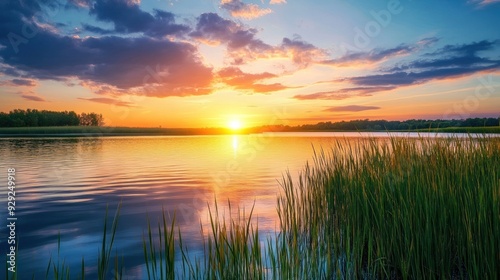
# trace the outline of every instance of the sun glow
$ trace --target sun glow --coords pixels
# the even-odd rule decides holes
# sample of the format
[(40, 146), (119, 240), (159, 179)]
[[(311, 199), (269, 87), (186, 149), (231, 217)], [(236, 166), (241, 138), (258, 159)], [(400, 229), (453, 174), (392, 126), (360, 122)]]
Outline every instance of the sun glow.
[(232, 119), (234, 120), (230, 120), (228, 124), (228, 128), (230, 128), (232, 130), (238, 130), (242, 128), (242, 122), (238, 119)]

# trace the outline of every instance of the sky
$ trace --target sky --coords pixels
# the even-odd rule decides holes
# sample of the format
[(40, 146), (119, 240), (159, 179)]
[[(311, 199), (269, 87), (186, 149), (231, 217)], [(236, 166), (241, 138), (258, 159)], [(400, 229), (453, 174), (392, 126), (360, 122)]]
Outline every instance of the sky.
[(103, 113), (106, 125), (142, 127), (193, 127), (254, 126), (279, 124), (292, 125), (359, 119), (459, 119), (471, 117), (500, 117), (500, 0), (413, 1), (409, 0), (343, 0), (313, 1), (271, 0), (44, 0), (22, 0), (0, 2), (0, 111), (7, 112), (14, 109), (30, 109)]

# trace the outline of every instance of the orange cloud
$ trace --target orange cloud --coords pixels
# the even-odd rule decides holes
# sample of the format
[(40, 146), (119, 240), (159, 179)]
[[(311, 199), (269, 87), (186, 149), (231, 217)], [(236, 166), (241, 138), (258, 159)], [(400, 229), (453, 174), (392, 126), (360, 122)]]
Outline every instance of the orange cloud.
[(256, 83), (260, 81), (267, 79), (276, 77), (277, 75), (267, 72), (255, 74), (245, 73), (238, 68), (234, 67), (228, 67), (219, 71), (218, 74), (220, 81), (224, 83), (237, 89), (247, 90), (251, 90), (257, 93), (267, 93), (282, 90), (290, 87), (288, 87), (279, 83), (268, 84)]
[(378, 87), (361, 87), (345, 88), (337, 90), (321, 92), (318, 92), (310, 94), (302, 94), (294, 96), (295, 99), (304, 100), (312, 100), (316, 99), (327, 100), (341, 100), (346, 99), (357, 96), (370, 96), (376, 92), (381, 92), (395, 89), (395, 86), (382, 86)]
[(221, 7), (227, 10), (234, 17), (242, 18), (247, 19), (252, 19), (260, 17), (268, 14), (272, 12), (272, 10), (268, 8), (264, 9), (255, 4), (246, 4), (239, 0), (221, 0)]

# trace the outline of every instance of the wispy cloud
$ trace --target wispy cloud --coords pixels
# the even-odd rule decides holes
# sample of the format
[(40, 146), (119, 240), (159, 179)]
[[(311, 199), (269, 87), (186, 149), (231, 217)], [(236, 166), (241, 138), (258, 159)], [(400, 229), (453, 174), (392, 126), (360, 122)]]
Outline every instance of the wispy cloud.
[(272, 12), (272, 10), (268, 8), (262, 8), (255, 4), (247, 4), (239, 0), (221, 0), (221, 8), (227, 10), (234, 17), (242, 18), (247, 19), (252, 19), (260, 17), (268, 14)]
[(359, 86), (403, 86), (423, 83), (432, 80), (461, 77), (484, 71), (493, 70), (498, 70), (500, 66), (500, 60), (479, 56), (479, 52), (494, 49), (498, 43), (494, 41), (481, 41), (467, 44), (457, 45), (448, 45), (432, 53), (428, 54), (422, 59), (417, 59), (410, 62), (381, 71), (384, 73), (342, 79), (342, 81), (347, 81)]
[(374, 93), (392, 90), (396, 88), (395, 86), (369, 86), (365, 87), (358, 87), (344, 88), (336, 90), (319, 92), (308, 94), (301, 94), (293, 96), (295, 99), (304, 100), (312, 100), (316, 99), (325, 100), (342, 100), (358, 96), (370, 96)]
[[(456, 78), (471, 75), (485, 71), (498, 71), (500, 68), (500, 60), (481, 56), (481, 52), (492, 50), (498, 47), (498, 41), (485, 41), (475, 42), (465, 44), (447, 45), (431, 53), (426, 53), (415, 59), (395, 66), (384, 69), (379, 69), (378, 73), (361, 76), (349, 77), (338, 79), (332, 82), (333, 84), (338, 83), (351, 83), (350, 87), (327, 91), (305, 94), (294, 95), (294, 98), (301, 100), (312, 100), (316, 99), (325, 100), (341, 100), (359, 96), (369, 96), (375, 93), (392, 90), (407, 86), (425, 83), (434, 80)], [(353, 61), (361, 58), (365, 59), (378, 60), (388, 56), (393, 56), (400, 51), (409, 51), (413, 47), (403, 46), (399, 47), (371, 53), (346, 56), (345, 61)], [(434, 40), (428, 40), (422, 44), (427, 44)]]
[(99, 103), (112, 105), (124, 107), (138, 107), (129, 102), (117, 100), (110, 98), (79, 98), (77, 99), (84, 100)]
[(25, 99), (27, 100), (39, 102), (45, 102), (47, 101), (43, 98), (33, 94), (34, 93), (20, 93), (20, 96)]
[(258, 82), (267, 79), (277, 77), (277, 75), (268, 72), (258, 73), (257, 74), (245, 73), (236, 67), (228, 67), (223, 69), (218, 72), (218, 76), (221, 82), (222, 82), (237, 89), (246, 90), (250, 90), (257, 93), (269, 93), (289, 88), (280, 83), (266, 84)]
[(357, 112), (369, 110), (376, 110), (381, 109), (381, 107), (375, 106), (354, 105), (353, 105), (348, 105), (344, 106), (336, 106), (330, 107), (322, 111), (333, 112)]
[(31, 87), (35, 87), (37, 84), (36, 80), (30, 79), (24, 79), (16, 78), (6, 82), (6, 85), (13, 86), (20, 86)]
[(340, 57), (335, 59), (331, 59), (320, 62), (324, 64), (329, 64), (339, 66), (348, 66), (359, 63), (376, 63), (398, 57), (402, 56), (406, 56), (421, 50), (437, 42), (440, 39), (433, 37), (420, 40), (414, 44), (402, 44), (396, 47), (383, 49), (384, 48), (377, 48), (367, 52), (351, 52), (344, 55)]
[(349, 66), (355, 63), (363, 62), (366, 63), (373, 63), (399, 56), (409, 55), (415, 48), (415, 47), (403, 44), (397, 47), (389, 49), (375, 49), (371, 51), (367, 52), (355, 52), (349, 53), (339, 58), (328, 60), (321, 62), (325, 64), (330, 64), (340, 66)]
[(483, 7), (487, 5), (496, 3), (500, 3), (500, 0), (469, 0), (469, 3), (472, 3), (477, 5), (481, 7)]
[(467, 44), (447, 45), (433, 52), (422, 55), (421, 57), (406, 63), (394, 66), (387, 69), (379, 69), (379, 73), (362, 76), (350, 77), (339, 79), (331, 83), (346, 82), (352, 84), (352, 86), (335, 90), (304, 94), (295, 95), (294, 98), (301, 100), (312, 100), (316, 99), (325, 100), (341, 100), (359, 96), (369, 96), (374, 93), (387, 91), (396, 89), (401, 87), (425, 83), (434, 80), (456, 78), (466, 76), (485, 71), (498, 71), (500, 67), (500, 60), (497, 60), (480, 56), (480, 52), (496, 49), (498, 41), (486, 41), (474, 42)]
[(116, 33), (116, 31), (114, 30), (103, 29), (103, 28), (96, 26), (84, 23), (83, 25), (82, 23), (82, 29), (85, 31), (91, 32), (93, 33), (105, 35), (108, 34)]

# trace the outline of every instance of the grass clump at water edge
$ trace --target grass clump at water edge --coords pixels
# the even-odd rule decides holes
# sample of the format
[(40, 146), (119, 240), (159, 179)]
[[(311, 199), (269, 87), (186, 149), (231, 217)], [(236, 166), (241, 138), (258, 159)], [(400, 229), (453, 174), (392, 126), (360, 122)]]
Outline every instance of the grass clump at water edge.
[[(204, 254), (194, 259), (189, 257), (188, 246), (183, 243), (182, 234), (176, 227), (175, 215), (169, 224), (164, 214), (156, 228), (149, 224), (143, 239), (143, 250), (149, 279), (425, 279), (433, 278), (454, 279), (500, 279), (500, 138), (462, 138), (416, 139), (395, 137), (387, 139), (336, 140), (329, 150), (315, 151), (314, 161), (306, 166), (296, 181), (288, 172), (281, 182), (282, 191), (276, 200), (280, 226), (279, 233), (267, 238), (267, 246), (263, 249), (259, 244), (258, 226), (252, 221), (253, 207), (249, 214), (239, 212), (236, 218), (225, 219), (216, 207), (210, 210), (210, 227), (204, 243)], [(110, 254), (106, 253), (100, 260), (104, 269), (108, 269)], [(103, 252), (110, 252), (112, 240), (108, 251), (103, 237)], [(180, 256), (181, 264), (175, 265), (175, 255)], [(82, 259), (82, 279), (84, 276), (84, 264)], [(120, 274), (115, 272), (115, 277), (120, 279)], [(112, 232), (117, 231), (114, 222)]]
[(282, 231), (293, 244), (309, 244), (297, 249), (300, 253), (298, 262), (303, 265), (293, 274), (293, 278), (316, 276), (320, 278), (417, 279), (439, 278), (472, 279), (500, 278), (500, 139), (422, 139), (392, 138), (386, 141), (369, 139), (349, 145), (338, 141), (327, 156), (322, 150), (315, 156), (314, 167), (307, 166), (296, 184), (289, 175), (283, 180), (284, 195), (277, 199)]

